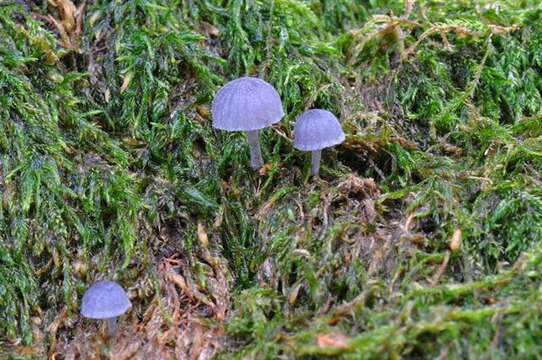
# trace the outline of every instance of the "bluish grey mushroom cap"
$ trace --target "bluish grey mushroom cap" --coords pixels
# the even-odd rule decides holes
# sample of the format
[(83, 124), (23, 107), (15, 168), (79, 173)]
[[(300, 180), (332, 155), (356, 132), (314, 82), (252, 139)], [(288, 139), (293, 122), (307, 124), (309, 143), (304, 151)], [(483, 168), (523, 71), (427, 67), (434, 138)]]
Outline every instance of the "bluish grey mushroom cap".
[(294, 126), (294, 142), (293, 146), (297, 149), (303, 151), (314, 151), (319, 150), (339, 144), (343, 142), (345, 138), (344, 133), (340, 124), (336, 117), (330, 112), (326, 110), (314, 109), (306, 112), (299, 116)]
[(258, 78), (252, 77), (244, 77), (232, 81), (223, 86), (216, 95), (212, 105), (212, 127), (229, 131), (248, 131), (261, 129), (267, 127), (280, 121), (284, 114), (281, 100), (279, 95), (272, 85)]
[(132, 305), (126, 293), (122, 287), (115, 282), (109, 281), (100, 281), (93, 284), (85, 293), (82, 300), (81, 313), (84, 317), (94, 319), (106, 319), (119, 316), (125, 313)]

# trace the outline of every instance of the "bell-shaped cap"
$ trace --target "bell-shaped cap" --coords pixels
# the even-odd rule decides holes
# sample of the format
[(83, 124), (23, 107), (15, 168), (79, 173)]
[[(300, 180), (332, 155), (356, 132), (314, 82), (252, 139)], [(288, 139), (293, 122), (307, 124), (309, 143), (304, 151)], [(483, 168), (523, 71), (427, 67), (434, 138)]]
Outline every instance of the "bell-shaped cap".
[(85, 293), (82, 300), (81, 313), (84, 317), (94, 319), (105, 319), (117, 317), (125, 313), (132, 305), (124, 289), (118, 284), (112, 281), (98, 281), (91, 286)]
[(316, 151), (342, 143), (345, 139), (345, 135), (339, 122), (335, 116), (330, 112), (326, 110), (316, 109), (306, 111), (306, 112), (299, 116), (294, 126), (294, 142), (293, 146), (297, 149), (303, 151)]
[(261, 129), (267, 127), (280, 121), (284, 114), (281, 100), (279, 95), (272, 85), (258, 78), (252, 77), (244, 77), (232, 81), (223, 86), (216, 95), (212, 105), (212, 126), (215, 128), (230, 131), (248, 131)]

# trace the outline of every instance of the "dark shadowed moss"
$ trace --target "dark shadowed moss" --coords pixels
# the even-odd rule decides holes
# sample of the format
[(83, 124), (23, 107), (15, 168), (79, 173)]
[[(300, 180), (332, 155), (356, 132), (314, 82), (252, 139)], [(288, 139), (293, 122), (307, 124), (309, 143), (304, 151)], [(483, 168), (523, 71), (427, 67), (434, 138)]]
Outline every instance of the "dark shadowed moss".
[[(163, 259), (177, 260), (186, 283), (183, 294), (206, 304), (219, 301), (218, 285), (230, 290), (226, 319), (199, 311), (201, 326), (222, 329), (220, 358), (310, 358), (330, 356), (349, 358), (536, 358), (541, 356), (542, 176), (542, 3), (538, 1), (484, 1), (208, 0), (74, 1), (79, 10), (75, 28), (63, 34), (52, 18), (71, 29), (57, 2), (0, 1), (0, 332), (0, 357), (12, 352), (23, 358), (32, 344), (35, 358), (61, 351), (91, 325), (78, 320), (79, 303), (84, 290), (98, 278), (115, 279), (126, 287), (134, 303), (133, 317), (141, 320), (152, 304), (164, 302)], [(242, 75), (260, 76), (273, 84), (281, 95), (287, 115), (278, 126), (262, 131), (262, 151), (268, 163), (261, 173), (251, 171), (245, 135), (211, 130), (209, 107), (215, 92), (223, 83)], [(347, 137), (345, 144), (323, 152), (322, 179), (309, 179), (309, 158), (290, 146), (295, 116), (312, 107), (327, 108), (340, 117)], [(164, 320), (171, 326), (172, 316), (164, 310)]]

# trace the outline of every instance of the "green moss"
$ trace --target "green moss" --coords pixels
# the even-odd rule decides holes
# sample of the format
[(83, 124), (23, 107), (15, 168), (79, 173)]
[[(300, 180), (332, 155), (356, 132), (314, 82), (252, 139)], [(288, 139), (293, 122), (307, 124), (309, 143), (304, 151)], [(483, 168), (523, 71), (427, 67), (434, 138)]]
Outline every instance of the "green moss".
[[(58, 33), (42, 18), (59, 14), (52, 5), (29, 5), (30, 14), (18, 3), (0, 5), (0, 344), (38, 341), (31, 317), (40, 318), (39, 327), (44, 332), (65, 307), (69, 325), (60, 330), (69, 342), (83, 290), (97, 278), (113, 278), (130, 288), (144, 290), (134, 305), (140, 313), (161, 290), (155, 274), (158, 261), (176, 254), (186, 265), (186, 274), (203, 292), (214, 293), (210, 259), (202, 255), (197, 223), (206, 224), (212, 255), (226, 263), (233, 279), (231, 316), (226, 320), (222, 358), (275, 358), (279, 357), (410, 358), (531, 358), (540, 357), (539, 296), (542, 226), (542, 79), (542, 3), (538, 0), (485, 2), (276, 0), (188, 1), (181, 0), (97, 1), (87, 3), (79, 50), (62, 48)], [(245, 135), (213, 131), (208, 114), (211, 100), (220, 85), (243, 74), (262, 76), (279, 90), (287, 114), (279, 126), (261, 131), (263, 155), (270, 165), (262, 176), (250, 170)], [(290, 146), (295, 117), (312, 106), (328, 108), (341, 117), (347, 137), (345, 144), (323, 152), (322, 179), (309, 179), (308, 157)], [(461, 235), (459, 249), (449, 250), (453, 236)], [(328, 334), (342, 334), (333, 347)]]

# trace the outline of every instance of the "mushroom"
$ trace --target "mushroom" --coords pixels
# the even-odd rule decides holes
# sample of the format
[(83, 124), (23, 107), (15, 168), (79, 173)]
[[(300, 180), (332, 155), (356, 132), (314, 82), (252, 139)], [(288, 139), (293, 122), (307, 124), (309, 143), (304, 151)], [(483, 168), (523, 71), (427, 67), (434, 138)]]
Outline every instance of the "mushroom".
[(251, 160), (251, 167), (255, 170), (263, 166), (264, 163), (262, 158), (259, 137), (259, 130), (272, 125), (280, 121), (284, 114), (281, 100), (277, 92), (272, 85), (258, 78), (252, 77), (242, 77), (228, 83), (221, 88), (216, 95), (212, 105), (212, 126), (215, 128), (230, 131), (246, 131), (250, 148)]
[(330, 112), (326, 110), (317, 109), (313, 109), (307, 111), (297, 118), (294, 128), (294, 142), (293, 146), (297, 149), (303, 151), (311, 151), (312, 159), (311, 175), (317, 176), (319, 173), (321, 154), (322, 149), (342, 143), (345, 139), (345, 135), (337, 118)]
[(116, 331), (117, 326), (116, 322), (116, 318), (126, 312), (132, 305), (124, 289), (118, 283), (111, 281), (98, 281), (91, 286), (85, 293), (82, 300), (81, 311), (82, 316), (92, 319), (97, 319), (106, 321), (108, 329), (108, 333), (109, 337), (113, 337)]

